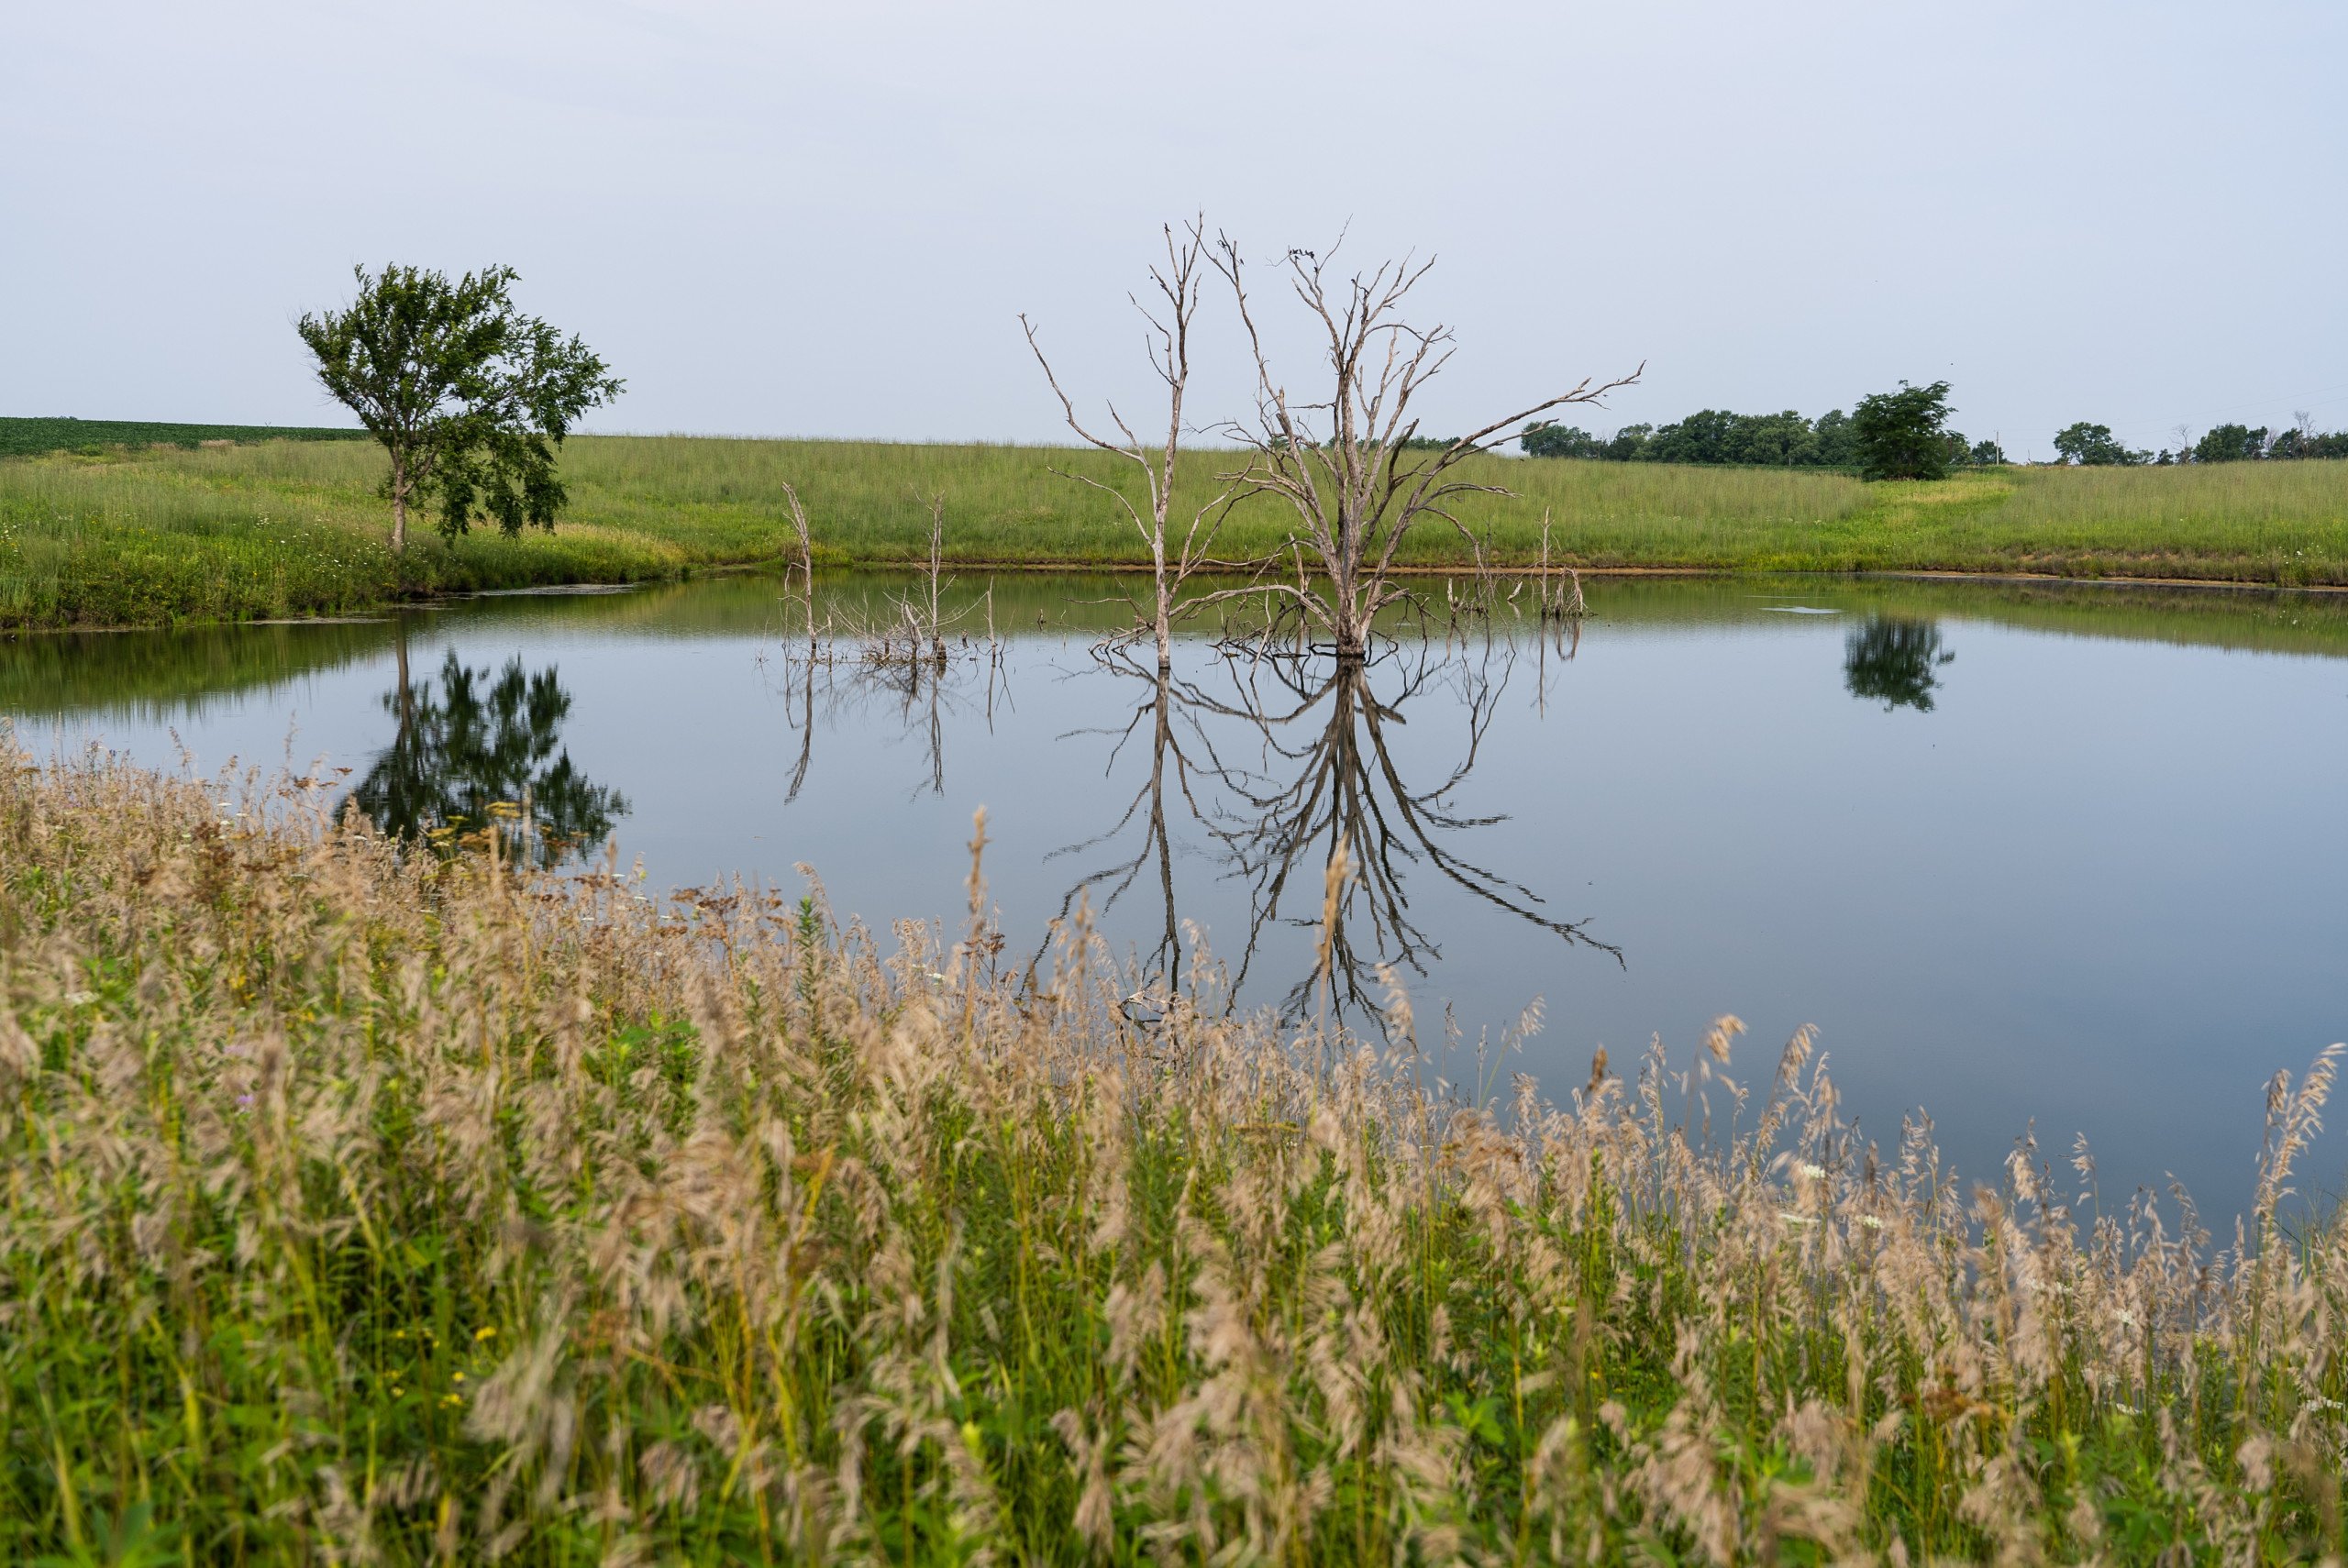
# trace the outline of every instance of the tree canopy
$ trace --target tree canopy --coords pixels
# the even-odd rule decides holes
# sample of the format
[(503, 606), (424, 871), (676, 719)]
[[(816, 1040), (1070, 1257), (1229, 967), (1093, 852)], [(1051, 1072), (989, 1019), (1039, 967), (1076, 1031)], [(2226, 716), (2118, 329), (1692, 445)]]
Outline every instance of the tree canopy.
[[(1524, 426), (1518, 442), (1528, 456), (1682, 464), (1794, 468), (1864, 469), (1857, 418), (1835, 408), (1813, 421), (1793, 410), (1758, 415), (1708, 409), (1660, 426), (1643, 423), (1623, 426), (1610, 437), (1599, 437), (1580, 428), (1543, 422)], [(1928, 469), (2003, 464), (2008, 458), (1995, 440), (1974, 442), (1935, 420), (1908, 433), (1911, 447)], [(1946, 383), (1939, 383), (1940, 416), (1944, 420)]]
[(1925, 480), (1944, 478), (1951, 462), (1952, 447), (1959, 444), (1946, 427), (1950, 384), (1941, 380), (1920, 388), (1902, 381), (1898, 392), (1872, 394), (1860, 401), (1852, 416), (1853, 441), (1863, 475), (1870, 480)]
[(2153, 454), (2130, 448), (2115, 438), (2109, 425), (2077, 421), (2054, 436), (2054, 447), (2062, 462), (2086, 466), (2128, 466), (2149, 462)]
[(393, 264), (375, 275), (355, 267), (359, 293), (347, 309), (302, 315), (296, 328), (316, 357), (319, 381), (385, 447), (393, 465), (385, 490), (393, 505), (393, 547), (404, 549), (410, 502), (437, 497), (441, 532), (453, 540), (479, 515), (514, 536), (528, 524), (549, 529), (568, 496), (555, 470), (554, 451), (583, 413), (617, 396), (624, 386), (576, 335), (566, 338), (541, 318), (522, 315), (510, 298), (517, 272), (497, 266), (451, 281), (442, 272)]
[(1850, 445), (1848, 417), (1837, 409), (1813, 422), (1793, 409), (1763, 415), (1706, 409), (1659, 427), (1646, 424), (1629, 425), (1605, 439), (1583, 430), (1545, 421), (1525, 426), (1518, 439), (1526, 455), (1609, 460), (1783, 467), (1849, 467), (1855, 461)]
[(2348, 431), (2318, 434), (2311, 425), (2303, 425), (2277, 435), (2267, 447), (2265, 457), (2274, 459), (2326, 458), (2334, 459), (2348, 458)]
[[(1697, 464), (1859, 469), (1869, 477), (1937, 477), (1949, 468), (2000, 466), (2010, 459), (1996, 439), (1974, 441), (1946, 427), (1948, 383), (1943, 381), (1865, 399), (1852, 416), (1834, 409), (1812, 421), (1794, 411), (1755, 415), (1707, 408), (1662, 426), (1645, 423), (1624, 425), (1609, 436), (1545, 420), (1525, 425), (1517, 437), (1528, 457)], [(2221, 425), (2178, 450), (2154, 452), (2127, 447), (2108, 425), (2080, 420), (2057, 432), (2053, 440), (2059, 462), (2087, 467), (2276, 459), (2348, 459), (2348, 431), (2322, 433), (2301, 413), (2293, 426), (2277, 433), (2234, 424)], [(1861, 422), (1866, 423), (1879, 463), (1862, 455)]]
[(2264, 427), (2253, 428), (2238, 424), (2223, 424), (2210, 429), (2192, 447), (2193, 461), (2206, 463), (2259, 459), (2267, 456), (2270, 431)]

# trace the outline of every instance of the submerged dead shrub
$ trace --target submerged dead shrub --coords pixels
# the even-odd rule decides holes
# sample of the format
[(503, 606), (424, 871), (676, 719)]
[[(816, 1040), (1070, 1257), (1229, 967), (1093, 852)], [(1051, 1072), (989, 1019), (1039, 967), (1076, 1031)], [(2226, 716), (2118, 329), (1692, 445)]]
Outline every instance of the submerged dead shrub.
[(1852, 1134), (1805, 1033), (1754, 1097), (1727, 1081), (1737, 1023), (1724, 1018), (1679, 1076), (1657, 1046), (1627, 1083), (1600, 1062), (1567, 1101), (1468, 1105), (1424, 1091), (1412, 1064), (1343, 1033), (1231, 1014), (1203, 952), (1161, 1010), (1121, 1008), (1121, 977), (1080, 936), (1036, 972), (996, 973), (987, 933), (958, 944), (917, 923), (883, 944), (808, 900), (707, 891), (657, 903), (612, 868), (570, 878), (400, 851), (308, 784), (172, 779), (94, 759), (42, 767), (0, 753), (0, 1422), (7, 1431), (0, 1557), (80, 1562), (1255, 1562), (2269, 1561), (2340, 1552), (2346, 1244), (2331, 1221), (2287, 1230), (2288, 1184), (2331, 1084), (2332, 1057), (2276, 1089), (2258, 1209), (2217, 1246), (2189, 1207), (2080, 1216), (2027, 1144), (1994, 1187), (1960, 1187), (1917, 1124), (1888, 1152)]

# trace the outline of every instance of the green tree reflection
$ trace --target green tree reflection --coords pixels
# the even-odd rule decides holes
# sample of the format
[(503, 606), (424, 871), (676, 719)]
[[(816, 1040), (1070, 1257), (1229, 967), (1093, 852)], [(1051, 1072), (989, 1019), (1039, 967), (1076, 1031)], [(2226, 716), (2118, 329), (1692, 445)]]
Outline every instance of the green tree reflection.
[(1844, 673), (1847, 690), (1858, 699), (1883, 701), (1887, 712), (1905, 705), (1928, 712), (1935, 706), (1933, 694), (1940, 684), (1937, 669), (1954, 660), (1955, 653), (1944, 651), (1937, 626), (1932, 623), (1872, 614), (1846, 636)]
[[(352, 792), (351, 801), (383, 832), (438, 845), (476, 832), (495, 832), (509, 852), (549, 867), (574, 852), (600, 846), (627, 807), (623, 796), (583, 777), (560, 745), (559, 730), (572, 704), (553, 667), (529, 673), (517, 657), (498, 671), (469, 668), (450, 650), (437, 679), (410, 689), (404, 642), (399, 649), (400, 679), (382, 702), (397, 722), (396, 738)], [(527, 802), (527, 822), (518, 809)]]

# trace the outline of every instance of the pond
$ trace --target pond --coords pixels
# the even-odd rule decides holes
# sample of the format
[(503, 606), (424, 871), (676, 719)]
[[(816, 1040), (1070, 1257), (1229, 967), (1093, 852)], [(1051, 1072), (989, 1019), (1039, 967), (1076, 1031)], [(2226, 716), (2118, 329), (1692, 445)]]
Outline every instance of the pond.
[[(1521, 614), (1531, 595), (1455, 632), (1439, 580), (1366, 670), (1286, 648), (1242, 650), (1206, 629), (1180, 640), (1171, 678), (1095, 652), (1130, 580), (1023, 575), (955, 588), (947, 662), (875, 661), (855, 638), (806, 640), (803, 607), (771, 579), (737, 576), (626, 592), (489, 597), (365, 623), (20, 637), (0, 643), (0, 709), (36, 751), (100, 743), (164, 767), (343, 766), (356, 802), (386, 825), (426, 834), (528, 792), (548, 845), (615, 844), (660, 889), (745, 878), (799, 893), (810, 866), (840, 918), (963, 920), (973, 812), (987, 810), (985, 868), (1006, 963), (1029, 963), (1057, 920), (1088, 912), (1146, 990), (1202, 935), (1246, 1005), (1313, 1007), (1329, 854), (1342, 836), (1353, 867), (1328, 975), (1330, 1001), (1376, 1031), (1388, 968), (1407, 988), (1431, 1070), (1473, 1085), (1479, 1037), (1497, 1042), (1537, 998), (1542, 1027), (1499, 1071), (1530, 1071), (1557, 1098), (1587, 1080), (1594, 1050), (1629, 1072), (1656, 1033), (1683, 1067), (1717, 1013), (1746, 1021), (1732, 1076), (1763, 1091), (1786, 1037), (1811, 1023), (1850, 1116), (1892, 1150), (1903, 1115), (1922, 1110), (1963, 1176), (1993, 1179), (2016, 1138), (2032, 1131), (2066, 1194), (2074, 1135), (2091, 1141), (2105, 1208), (2176, 1178), (2218, 1214), (2249, 1195), (2268, 1078), (2348, 1032), (2348, 604), (2337, 596), (1830, 580), (1590, 579), (1589, 619), (1569, 626)], [(886, 622), (901, 583), (848, 575), (818, 582), (818, 613), (834, 626)], [(2335, 1135), (2302, 1172), (2302, 1192), (2336, 1192), (2343, 1166)]]

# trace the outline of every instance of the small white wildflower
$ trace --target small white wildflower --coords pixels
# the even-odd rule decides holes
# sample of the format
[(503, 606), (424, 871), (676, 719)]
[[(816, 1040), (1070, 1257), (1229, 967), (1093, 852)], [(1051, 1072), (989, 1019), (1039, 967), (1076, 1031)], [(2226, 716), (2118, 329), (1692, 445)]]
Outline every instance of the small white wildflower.
[(1866, 1229), (1881, 1231), (1884, 1227), (1884, 1222), (1879, 1217), (1872, 1215), (1866, 1215), (1859, 1218), (1858, 1223)]
[(87, 990), (76, 990), (66, 994), (63, 999), (68, 1006), (77, 1007), (89, 1005), (97, 999), (94, 993)]
[(1799, 1167), (1801, 1175), (1811, 1180), (1822, 1180), (1827, 1174), (1823, 1167), (1817, 1165), (1805, 1163)]
[(2132, 1310), (2123, 1308), (2116, 1310), (2115, 1317), (2121, 1326), (2132, 1329), (2138, 1326), (2139, 1320)]
[(2319, 1396), (2309, 1400), (2303, 1408), (2309, 1410), (2338, 1410), (2348, 1409), (2341, 1401)]

